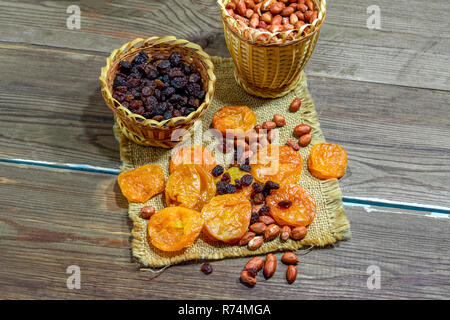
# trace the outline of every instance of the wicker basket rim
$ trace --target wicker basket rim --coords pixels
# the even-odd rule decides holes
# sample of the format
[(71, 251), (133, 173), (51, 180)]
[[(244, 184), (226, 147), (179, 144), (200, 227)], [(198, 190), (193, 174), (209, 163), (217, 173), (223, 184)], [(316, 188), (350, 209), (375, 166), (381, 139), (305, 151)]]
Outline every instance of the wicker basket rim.
[[(146, 39), (140, 38), (135, 39), (122, 45), (120, 49), (113, 50), (111, 54), (106, 60), (106, 65), (101, 68), (101, 74), (99, 78), (102, 87), (101, 90), (105, 98), (114, 102), (113, 106), (107, 105), (115, 110), (120, 111), (139, 126), (149, 126), (153, 129), (173, 129), (184, 125), (201, 116), (212, 101), (216, 79), (214, 72), (214, 66), (209, 55), (198, 45), (183, 39), (178, 39), (173, 36), (158, 37), (154, 36)], [(172, 45), (180, 45), (195, 51), (201, 58), (207, 67), (206, 72), (210, 79), (206, 85), (207, 89), (203, 103), (193, 112), (187, 116), (182, 116), (160, 121), (149, 119), (134, 113), (123, 106), (120, 102), (113, 98), (108, 86), (107, 74), (116, 57), (119, 53), (128, 54), (135, 51), (139, 51), (141, 47), (147, 45), (151, 47), (172, 41)], [(117, 116), (120, 116), (119, 111)], [(136, 47), (140, 42), (141, 44)]]
[[(224, 22), (229, 26), (232, 33), (237, 36), (240, 40), (245, 42), (250, 43), (254, 46), (261, 47), (280, 47), (289, 46), (298, 42), (301, 42), (306, 40), (313, 36), (319, 30), (323, 23), (325, 19), (326, 15), (326, 0), (313, 0), (319, 8), (319, 12), (322, 13), (322, 19), (317, 19), (311, 24), (306, 24), (300, 29), (296, 29), (288, 31), (272, 33), (259, 31), (258, 35), (262, 34), (266, 34), (275, 35), (285, 33), (287, 34), (299, 30), (303, 31), (306, 27), (310, 26), (314, 27), (313, 31), (304, 36), (299, 37), (299, 38), (280, 43), (264, 43), (256, 41), (253, 42), (238, 33), (229, 25), (227, 20), (231, 20), (238, 21), (230, 16), (226, 10), (224, 2), (227, 0), (216, 0), (221, 10), (221, 15)], [(246, 30), (256, 30), (250, 27), (246, 27)], [(324, 4), (321, 6), (317, 4)]]

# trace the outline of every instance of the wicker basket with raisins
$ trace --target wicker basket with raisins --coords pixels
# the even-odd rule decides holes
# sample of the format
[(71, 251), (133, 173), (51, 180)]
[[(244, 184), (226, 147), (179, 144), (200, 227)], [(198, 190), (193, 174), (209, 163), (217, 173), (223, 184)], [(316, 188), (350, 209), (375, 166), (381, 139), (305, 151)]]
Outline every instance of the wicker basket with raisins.
[(145, 40), (138, 38), (113, 51), (102, 71), (100, 78), (103, 96), (109, 108), (113, 110), (116, 122), (124, 135), (140, 145), (170, 148), (179, 143), (182, 138), (177, 134), (178, 139), (173, 137), (174, 131), (178, 129), (189, 129), (197, 119), (201, 117), (212, 102), (216, 78), (213, 72), (214, 68), (209, 56), (198, 45), (171, 36), (162, 38), (154, 37)]

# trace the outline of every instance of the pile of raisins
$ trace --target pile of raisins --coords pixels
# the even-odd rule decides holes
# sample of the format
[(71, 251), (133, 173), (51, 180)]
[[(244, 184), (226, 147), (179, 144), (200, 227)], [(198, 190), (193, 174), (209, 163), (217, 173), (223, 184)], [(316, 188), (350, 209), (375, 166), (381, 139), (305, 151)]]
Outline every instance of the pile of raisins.
[(140, 51), (131, 63), (128, 61), (121, 61), (113, 85), (113, 97), (132, 112), (140, 115), (146, 118), (159, 121), (181, 116), (186, 116), (195, 111), (203, 103), (206, 93), (203, 89), (202, 80), (201, 76), (195, 64), (187, 65), (180, 54), (175, 52), (168, 57), (160, 54), (149, 57), (144, 51)]

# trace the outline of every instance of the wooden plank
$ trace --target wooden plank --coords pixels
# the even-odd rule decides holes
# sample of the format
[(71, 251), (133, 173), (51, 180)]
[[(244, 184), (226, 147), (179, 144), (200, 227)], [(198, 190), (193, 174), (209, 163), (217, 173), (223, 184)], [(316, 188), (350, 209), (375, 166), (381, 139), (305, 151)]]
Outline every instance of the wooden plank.
[[(347, 207), (346, 211), (352, 225), (353, 238), (333, 248), (314, 250), (300, 258), (300, 276), (295, 284), (289, 286), (284, 279), (285, 266), (280, 263), (274, 277), (267, 281), (263, 280), (252, 290), (239, 283), (238, 276), (247, 259), (243, 258), (213, 262), (214, 272), (208, 276), (201, 274), (199, 262), (170, 267), (157, 277), (149, 271), (139, 271), (130, 254), (131, 225), (126, 212), (127, 203), (118, 190), (115, 176), (57, 170), (47, 168), (0, 164), (0, 278), (1, 298), (98, 299), (112, 298), (155, 299), (249, 299), (281, 299), (396, 298), (407, 299), (450, 298), (450, 259), (447, 252), (450, 242), (450, 220), (389, 211), (379, 211), (375, 208)], [(66, 286), (66, 267), (77, 264), (81, 270), (81, 290), (69, 290)], [(381, 289), (367, 289), (367, 267), (377, 265), (381, 271)]]
[[(350, 152), (349, 172), (342, 180), (344, 195), (350, 197), (363, 197), (450, 207), (450, 187), (447, 182), (450, 178), (450, 121), (448, 117), (448, 107), (450, 96), (448, 92), (342, 80), (309, 76), (308, 81), (310, 90), (315, 100), (324, 134), (330, 141), (342, 144)], [(120, 168), (118, 144), (112, 135), (113, 114), (106, 106), (100, 93), (98, 74), (105, 62), (102, 54), (76, 52), (64, 49), (52, 49), (4, 43), (0, 45), (0, 61), (4, 62), (4, 71), (9, 76), (0, 78), (0, 158), (17, 158), (64, 163), (75, 163), (114, 168)], [(51, 70), (51, 77), (43, 70)]]
[[(366, 25), (368, 17), (367, 8), (375, 4), (370, 0), (363, 0), (356, 2), (350, 2), (343, 0), (328, 1), (327, 18), (314, 54), (307, 68), (308, 74), (343, 79), (357, 80), (445, 90), (450, 90), (450, 39), (448, 32), (450, 25), (446, 15), (450, 8), (449, 1), (437, 1), (427, 4), (427, 10), (416, 10), (424, 5), (421, 0), (410, 0), (406, 6), (404, 2), (384, 0), (377, 1), (381, 14), (381, 30), (369, 30)], [(1, 35), (0, 41), (23, 42), (41, 45), (70, 48), (108, 53), (131, 39), (138, 37), (173, 35), (199, 43), (212, 55), (229, 56), (224, 40), (220, 16), (215, 0), (157, 1), (146, 2), (137, 0), (121, 1), (82, 1), (80, 5), (82, 13), (81, 30), (70, 30), (66, 28), (66, 8), (74, 3), (70, 1), (39, 2), (19, 1), (1, 1), (0, 20)], [(425, 21), (434, 21), (432, 32), (425, 32), (419, 26)]]

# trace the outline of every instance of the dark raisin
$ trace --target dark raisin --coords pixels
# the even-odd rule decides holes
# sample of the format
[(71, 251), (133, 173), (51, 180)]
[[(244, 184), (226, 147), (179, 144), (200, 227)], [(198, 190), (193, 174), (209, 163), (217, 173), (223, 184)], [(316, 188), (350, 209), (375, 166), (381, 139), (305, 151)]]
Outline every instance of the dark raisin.
[(143, 102), (139, 100), (132, 100), (129, 105), (130, 109), (137, 109), (143, 106)]
[(115, 88), (116, 93), (117, 92), (126, 93), (128, 90), (129, 89), (125, 86), (119, 86)]
[(260, 216), (269, 214), (270, 210), (270, 207), (264, 204), (263, 206), (262, 204), (262, 206), (258, 212), (258, 213)]
[(188, 101), (188, 104), (193, 107), (196, 108), (198, 108), (200, 104), (200, 103), (199, 99), (197, 99), (194, 97), (190, 97)]
[(125, 94), (121, 92), (116, 91), (112, 96), (112, 97), (120, 102), (123, 102), (125, 99)]
[(117, 74), (119, 75), (116, 75), (113, 85), (113, 87), (116, 87), (125, 85), (126, 81), (126, 77), (125, 79), (122, 75)]
[(189, 82), (193, 83), (198, 82), (201, 78), (200, 74), (198, 73), (192, 73), (189, 77)]
[(264, 184), (260, 184), (256, 182), (255, 181), (252, 185), (253, 189), (255, 193), (262, 192), (264, 188)]
[(264, 193), (259, 192), (258, 193), (254, 193), (252, 196), (253, 202), (255, 205), (263, 204), (265, 202), (265, 198), (263, 194)]
[(186, 116), (190, 114), (196, 110), (192, 108), (186, 108), (184, 114), (183, 112), (184, 116)]
[(232, 194), (236, 192), (236, 187), (234, 185), (228, 184), (227, 183), (226, 188), (228, 194)]
[(180, 89), (184, 88), (187, 84), (187, 78), (184, 76), (180, 77), (177, 77), (171, 80), (171, 85), (177, 89)]
[(179, 110), (175, 109), (174, 109), (170, 112), (172, 113), (172, 117), (178, 117), (182, 116), (182, 114)]
[(178, 68), (173, 68), (168, 71), (168, 76), (171, 78), (180, 77), (185, 75), (183, 71), (182, 71)]
[(200, 90), (202, 91), (198, 92), (197, 96), (196, 94), (197, 98), (199, 98), (201, 100), (203, 100), (205, 98), (206, 92), (204, 90)]
[(170, 66), (170, 62), (167, 60), (161, 60), (157, 65), (160, 70), (163, 71), (169, 68)]
[[(172, 96), (175, 92), (176, 91), (175, 88), (169, 86), (169, 87), (166, 88), (162, 90), (162, 94), (169, 97)], [(170, 99), (171, 102), (175, 102), (173, 101)]]
[(121, 72), (127, 75), (130, 74), (132, 66), (132, 64), (130, 62), (126, 61), (120, 61), (119, 65), (120, 67), (120, 72)]
[(193, 65), (190, 65), (190, 72), (193, 73), (197, 72), (198, 70), (196, 65), (195, 64), (191, 64)]
[(140, 115), (143, 115), (145, 112), (145, 108), (143, 108), (142, 106), (140, 107), (133, 112)]
[(248, 164), (243, 164), (241, 165), (240, 166), (240, 170), (247, 172), (250, 172), (251, 168)]
[(134, 65), (145, 64), (148, 59), (148, 55), (143, 51), (142, 51), (133, 59), (132, 64)]
[(174, 52), (170, 55), (169, 60), (172, 66), (177, 67), (181, 65), (183, 61), (182, 57), (179, 53), (175, 52)]
[(252, 214), (250, 222), (250, 225), (255, 223), (260, 222), (259, 219), (259, 215), (257, 214)]
[(154, 93), (155, 99), (156, 97), (159, 101), (161, 98), (161, 90), (159, 89), (155, 89)]
[(292, 203), (290, 200), (282, 200), (284, 201), (280, 201), (278, 204), (279, 207), (282, 208), (286, 209), (291, 207)]
[(164, 118), (164, 120), (168, 120), (168, 119), (172, 118), (172, 112), (170, 111), (166, 111), (163, 116)]
[(236, 189), (240, 189), (242, 188), (241, 181), (239, 179), (235, 179), (235, 181), (234, 185)]
[(216, 184), (217, 193), (220, 195), (226, 194), (228, 193), (227, 190), (227, 186), (228, 184), (226, 182), (220, 181)]
[(226, 172), (222, 175), (221, 180), (221, 181), (226, 183), (230, 183), (231, 179), (230, 174), (227, 172)]
[(240, 182), (243, 187), (251, 185), (253, 181), (253, 176), (249, 174), (245, 174), (247, 175), (242, 176)]
[(207, 275), (212, 273), (213, 271), (213, 270), (212, 266), (208, 263), (203, 263), (201, 267), (201, 271), (205, 274)]
[(125, 84), (128, 88), (135, 88), (139, 86), (141, 81), (139, 80), (141, 79), (130, 79), (132, 80), (128, 80)]
[(214, 167), (212, 171), (212, 175), (215, 177), (217, 177), (221, 175), (224, 171), (224, 168), (222, 166), (218, 165)]
[(264, 186), (264, 189), (272, 190), (275, 189), (279, 189), (280, 187), (281, 186), (277, 183), (272, 181), (267, 181)]

